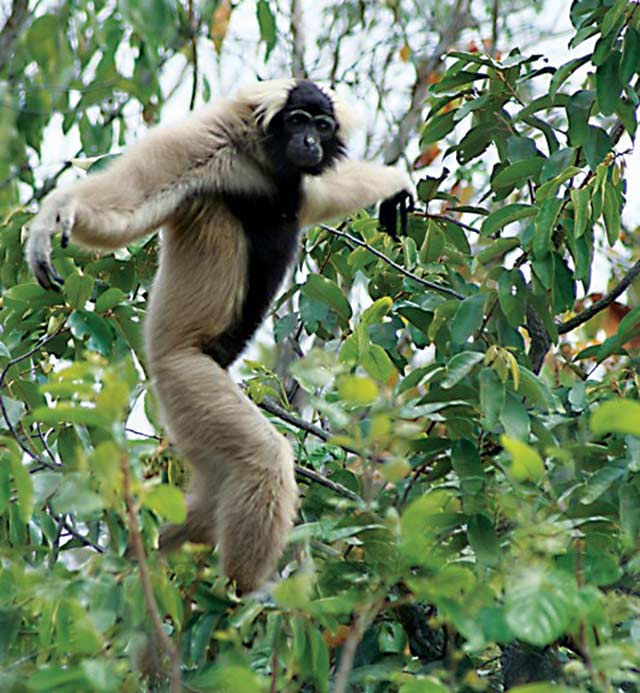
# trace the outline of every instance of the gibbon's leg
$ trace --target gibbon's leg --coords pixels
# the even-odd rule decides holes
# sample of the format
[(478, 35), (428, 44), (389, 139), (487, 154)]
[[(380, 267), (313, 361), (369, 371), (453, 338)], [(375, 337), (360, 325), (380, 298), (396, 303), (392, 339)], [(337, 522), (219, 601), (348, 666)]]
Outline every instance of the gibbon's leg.
[(306, 177), (304, 181), (303, 202), (300, 214), (300, 222), (302, 226), (318, 223), (339, 216), (346, 215), (404, 190), (410, 190), (413, 186), (407, 175), (399, 169), (360, 161), (344, 160), (338, 162), (323, 175), (312, 177)]
[(271, 574), (283, 549), (297, 510), (297, 490), (294, 478), (293, 455), (289, 445), (232, 380), (226, 371), (202, 350), (212, 337), (223, 332), (239, 314), (246, 291), (247, 252), (245, 237), (238, 222), (222, 205), (214, 203), (209, 207), (194, 203), (194, 208), (184, 215), (182, 225), (174, 225), (162, 238), (159, 270), (155, 279), (145, 327), (149, 370), (169, 437), (179, 452), (187, 458), (193, 469), (188, 518), (184, 525), (169, 527), (161, 537), (161, 549), (174, 549), (186, 539), (220, 545), (224, 573), (235, 581), (240, 592), (255, 589)]
[(186, 348), (165, 356), (152, 367), (156, 390), (172, 441), (193, 466), (194, 474), (189, 501), (189, 516), (185, 525), (169, 527), (161, 537), (161, 549), (175, 548), (186, 539), (220, 544), (223, 572), (235, 582), (240, 593), (251, 591), (264, 582), (272, 572), (283, 550), (297, 510), (297, 491), (294, 476), (293, 455), (288, 443), (271, 425), (218, 364), (196, 348)]

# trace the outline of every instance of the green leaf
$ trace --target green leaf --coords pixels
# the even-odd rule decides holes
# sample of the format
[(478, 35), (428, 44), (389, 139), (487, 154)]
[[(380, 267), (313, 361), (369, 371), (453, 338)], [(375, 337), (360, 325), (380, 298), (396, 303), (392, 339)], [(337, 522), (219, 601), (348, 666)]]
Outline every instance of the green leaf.
[(94, 492), (90, 486), (89, 479), (86, 474), (79, 472), (73, 472), (62, 476), (60, 487), (51, 502), (53, 508), (56, 513), (70, 513), (76, 515), (78, 520), (88, 521), (97, 519), (100, 515), (104, 506), (101, 496)]
[(312, 573), (300, 571), (292, 576), (279, 582), (273, 590), (273, 597), (278, 605), (290, 609), (304, 609), (308, 604), (310, 600), (314, 582)]
[(68, 319), (68, 323), (71, 329), (73, 336), (77, 339), (83, 340), (88, 337), (88, 347), (100, 353), (104, 356), (110, 356), (113, 344), (114, 337), (108, 321), (95, 313), (83, 310), (75, 310)]
[(626, 12), (630, 9), (632, 4), (627, 0), (616, 0), (611, 7), (606, 13), (600, 25), (600, 29), (602, 36), (606, 36), (614, 29), (616, 25)]
[(257, 16), (260, 32), (260, 40), (265, 42), (266, 46), (265, 61), (266, 63), (277, 42), (276, 20), (267, 0), (258, 0), (257, 7)]
[[(5, 409), (10, 424), (15, 429), (24, 415), (26, 410), (25, 404), (21, 401), (6, 396), (2, 396), (1, 399)], [(4, 416), (0, 416), (0, 431), (7, 431), (8, 429), (7, 423)]]
[(577, 239), (585, 233), (591, 212), (590, 203), (590, 188), (572, 188), (570, 193), (574, 212), (574, 235)]
[(550, 249), (551, 240), (562, 205), (562, 200), (554, 197), (546, 199), (540, 208), (534, 224), (534, 235), (532, 245), (534, 255), (536, 259), (542, 259), (546, 256)]
[(586, 55), (569, 61), (556, 70), (550, 82), (549, 89), (550, 96), (554, 98), (559, 88), (573, 72), (590, 60), (591, 54)]
[(64, 292), (67, 297), (69, 304), (75, 309), (83, 309), (85, 305), (92, 293), (94, 284), (94, 280), (91, 276), (78, 273), (72, 273), (66, 277), (64, 284)]
[(187, 509), (185, 499), (181, 490), (174, 486), (163, 484), (153, 487), (144, 493), (143, 500), (143, 505), (149, 508), (172, 523), (179, 524), (185, 521), (187, 516)]
[(94, 409), (76, 406), (70, 403), (64, 402), (60, 402), (54, 407), (39, 407), (30, 412), (27, 418), (28, 422), (37, 421), (52, 425), (63, 423), (72, 423), (83, 424), (93, 426), (104, 426), (108, 425), (108, 419)]
[(612, 145), (611, 139), (607, 133), (603, 128), (594, 126), (589, 126), (587, 140), (583, 143), (583, 147), (588, 165), (594, 172), (597, 167), (604, 159), (611, 149)]
[(476, 259), (479, 264), (486, 264), (496, 258), (504, 256), (507, 253), (516, 248), (520, 247), (520, 239), (513, 237), (506, 238), (499, 238), (491, 241), (489, 245), (481, 251), (476, 254)]
[(536, 450), (519, 440), (502, 435), (500, 439), (503, 446), (510, 455), (512, 460), (508, 470), (511, 477), (515, 480), (519, 482), (530, 480), (535, 482), (541, 479), (545, 472), (544, 462)]
[(499, 171), (491, 180), (491, 186), (492, 190), (497, 191), (504, 188), (520, 187), (526, 184), (529, 179), (536, 181), (545, 161), (544, 157), (536, 157), (525, 159), (509, 165)]
[(367, 352), (362, 355), (360, 362), (363, 367), (372, 378), (381, 382), (386, 382), (396, 371), (392, 361), (383, 347), (374, 344), (370, 346)]
[[(542, 169), (541, 176), (541, 181), (546, 182), (562, 174), (568, 167), (572, 166), (577, 159), (577, 153), (575, 149), (571, 147), (567, 147), (559, 149), (549, 156)], [(535, 194), (539, 196), (539, 189)]]
[(517, 220), (533, 216), (538, 212), (538, 208), (534, 206), (518, 203), (512, 203), (504, 206), (492, 213), (484, 219), (481, 228), (481, 236), (490, 236), (500, 229)]
[(495, 529), (490, 519), (485, 514), (475, 514), (469, 518), (467, 525), (467, 536), (471, 547), (476, 555), (479, 562), (489, 566), (496, 566), (500, 561), (500, 549)]
[(16, 488), (19, 507), (19, 517), (24, 524), (28, 523), (32, 515), (34, 507), (34, 499), (33, 486), (31, 476), (19, 457), (12, 455), (10, 459), (11, 470)]
[(601, 66), (598, 67), (596, 73), (596, 90), (600, 112), (606, 115), (612, 115), (615, 111), (618, 105), (622, 93), (623, 85), (619, 75), (620, 69), (620, 61), (621, 55), (619, 51), (614, 51)]
[(440, 384), (443, 389), (449, 389), (453, 387), (469, 374), (477, 364), (484, 360), (484, 354), (478, 352), (464, 351), (453, 356), (447, 364), (446, 369), (446, 375), (443, 379)]
[(503, 271), (498, 280), (498, 296), (501, 309), (510, 325), (514, 328), (524, 324), (527, 304), (527, 291), (526, 282), (521, 271), (517, 269), (507, 271)]
[(569, 134), (571, 145), (575, 147), (583, 146), (588, 140), (590, 135), (588, 121), (591, 110), (594, 100), (594, 92), (581, 90), (575, 93), (569, 98), (566, 106), (569, 128)]
[(623, 84), (627, 84), (630, 80), (634, 73), (640, 72), (640, 34), (635, 28), (630, 26), (626, 31), (624, 40), (620, 65), (620, 79)]
[(480, 404), (484, 428), (490, 431), (496, 428), (499, 422), (499, 418), (505, 403), (505, 388), (504, 384), (493, 368), (484, 368), (479, 372), (480, 396)]
[(11, 495), (10, 478), (10, 461), (6, 458), (4, 459), (0, 458), (0, 514), (4, 514), (9, 505), (10, 495)]
[(444, 250), (446, 239), (444, 232), (436, 222), (430, 220), (427, 227), (427, 231), (419, 251), (419, 256), (422, 263), (437, 262), (441, 256)]
[(96, 311), (102, 313), (110, 310), (124, 301), (127, 295), (119, 288), (112, 287), (103, 292), (96, 300), (95, 307)]
[(454, 92), (459, 91), (460, 86), (472, 83), (474, 81), (487, 78), (487, 75), (482, 73), (460, 70), (460, 71), (451, 75), (446, 75), (438, 82), (431, 87), (431, 91), (435, 94), (439, 94), (447, 92)]
[(611, 183), (607, 181), (604, 188), (603, 213), (608, 242), (610, 246), (613, 246), (619, 237), (621, 229), (621, 211), (620, 207), (621, 201), (615, 189)]
[(351, 306), (340, 288), (333, 280), (318, 274), (310, 274), (301, 289), (302, 293), (308, 297), (326, 304), (333, 308), (339, 316), (345, 320), (349, 320), (352, 314)]
[(361, 322), (370, 325), (381, 322), (391, 309), (393, 305), (393, 300), (387, 295), (376, 300), (373, 304), (363, 311), (361, 318)]
[(440, 141), (453, 130), (456, 124), (455, 119), (455, 109), (446, 113), (435, 116), (429, 119), (421, 133), (420, 140), (420, 147), (422, 148), (431, 143)]
[(565, 632), (575, 611), (576, 589), (575, 579), (563, 571), (549, 572), (544, 567), (535, 565), (522, 569), (511, 575), (505, 593), (505, 609), (507, 622), (517, 638), (532, 645), (543, 647), (553, 642)]
[(451, 326), (451, 335), (453, 340), (458, 343), (465, 343), (481, 326), (484, 314), (484, 306), (486, 298), (486, 294), (478, 294), (467, 298), (461, 302), (454, 316)]
[(595, 436), (601, 436), (610, 433), (617, 433), (638, 436), (640, 435), (640, 402), (627, 399), (610, 399), (603, 404), (592, 414), (590, 421), (590, 427)]
[(366, 406), (372, 404), (378, 398), (378, 387), (374, 381), (368, 378), (359, 376), (349, 375), (340, 379), (338, 386), (338, 394), (347, 402), (360, 406)]
[(481, 458), (475, 445), (469, 441), (464, 440), (462, 441), (456, 441), (452, 448), (451, 459), (452, 466), (459, 479), (461, 488), (464, 494), (475, 495), (481, 492), (485, 482), (485, 476)]
[(556, 194), (559, 186), (575, 176), (583, 170), (578, 167), (574, 166), (569, 166), (559, 174), (538, 187), (536, 191), (536, 200), (540, 202), (549, 197)]

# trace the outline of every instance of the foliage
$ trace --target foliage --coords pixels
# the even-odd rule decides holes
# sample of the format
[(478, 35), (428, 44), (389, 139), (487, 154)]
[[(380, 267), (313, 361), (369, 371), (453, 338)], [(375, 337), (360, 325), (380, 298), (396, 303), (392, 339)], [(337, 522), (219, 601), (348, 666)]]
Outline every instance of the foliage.
[[(187, 690), (339, 690), (460, 691), (501, 690), (520, 681), (551, 680), (512, 691), (640, 690), (640, 458), (637, 353), (638, 309), (628, 310), (603, 339), (585, 323), (590, 310), (576, 300), (579, 285), (589, 293), (593, 260), (613, 245), (623, 275), (637, 255), (635, 240), (621, 220), (627, 188), (624, 154), (636, 130), (640, 65), (640, 8), (624, 0), (578, 0), (572, 4), (573, 46), (584, 52), (557, 67), (515, 48), (507, 54), (452, 51), (430, 92), (420, 148), (446, 141), (448, 171), (421, 179), (407, 235), (394, 241), (364, 210), (339, 229), (324, 226), (307, 230), (297, 276), (274, 307), (276, 351), (291, 345), (304, 352), (282, 377), (271, 354), (245, 364), (246, 391), (274, 412), (295, 446), (303, 495), (300, 517), (284, 561), (289, 569), (267, 597), (238, 600), (222, 581), (214, 554), (191, 546), (165, 561), (154, 550), (160, 524), (184, 518), (184, 466), (162, 435), (144, 373), (141, 325), (157, 253), (154, 239), (102, 257), (73, 247), (55, 249), (55, 265), (66, 281), (62, 293), (45, 292), (33, 282), (22, 260), (22, 228), (29, 218), (27, 187), (37, 199), (54, 180), (41, 184), (32, 170), (52, 111), (63, 115), (65, 132), (77, 127), (83, 155), (101, 155), (127, 136), (126, 104), (137, 102), (147, 123), (155, 120), (163, 101), (159, 70), (169, 58), (192, 47), (188, 9), (159, 2), (105, 4), (69, 3), (33, 19), (15, 45), (0, 112), (2, 196), (0, 346), (2, 408), (0, 450), (0, 688), (18, 691), (133, 691), (165, 685), (154, 681), (161, 647), (153, 635), (138, 566), (133, 560), (121, 467), (128, 469), (155, 603), (178, 650)], [(231, 3), (201, 6), (216, 51), (223, 51)], [(256, 18), (268, 58), (278, 40), (272, 3), (259, 1)], [(139, 436), (127, 429), (143, 411), (158, 436)], [(135, 54), (132, 72), (124, 77), (118, 54)], [(596, 321), (612, 307), (594, 300)]]

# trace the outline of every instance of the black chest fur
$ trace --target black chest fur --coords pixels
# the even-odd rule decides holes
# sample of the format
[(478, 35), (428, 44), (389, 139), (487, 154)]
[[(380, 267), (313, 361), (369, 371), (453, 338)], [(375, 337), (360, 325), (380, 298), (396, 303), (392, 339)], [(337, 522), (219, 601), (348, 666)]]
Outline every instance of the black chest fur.
[(236, 359), (262, 322), (273, 298), (295, 256), (299, 231), (298, 216), (300, 205), (300, 187), (299, 180), (285, 185), (281, 185), (279, 197), (249, 198), (238, 195), (224, 195), (224, 201), (230, 212), (240, 220), (247, 239), (248, 263), (248, 285), (245, 300), (238, 320), (206, 346), (205, 352), (226, 368)]

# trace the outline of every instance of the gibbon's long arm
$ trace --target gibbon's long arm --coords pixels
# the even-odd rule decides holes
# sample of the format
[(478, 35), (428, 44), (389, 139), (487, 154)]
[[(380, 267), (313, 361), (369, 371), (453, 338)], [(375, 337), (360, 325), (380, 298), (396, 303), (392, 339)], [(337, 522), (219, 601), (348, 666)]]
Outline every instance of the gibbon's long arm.
[(342, 160), (321, 176), (307, 177), (304, 182), (302, 206), (300, 213), (301, 226), (314, 224), (351, 213), (359, 209), (373, 204), (381, 199), (390, 197), (403, 190), (410, 190), (412, 185), (407, 175), (396, 168), (359, 161)]
[(88, 247), (108, 250), (118, 248), (158, 228), (171, 219), (185, 201), (197, 194), (240, 191), (251, 194), (272, 193), (272, 183), (264, 175), (254, 159), (238, 147), (227, 133), (230, 128), (219, 113), (221, 107), (213, 107), (188, 119), (180, 125), (159, 128), (110, 164), (104, 171), (91, 175), (65, 189), (55, 191), (45, 198), (39, 212), (30, 223), (26, 255), (37, 280), (46, 288), (53, 286), (55, 281), (61, 281), (51, 263), (51, 235), (61, 230), (63, 246), (72, 237), (73, 241)]

